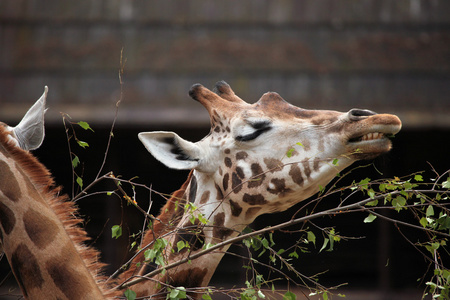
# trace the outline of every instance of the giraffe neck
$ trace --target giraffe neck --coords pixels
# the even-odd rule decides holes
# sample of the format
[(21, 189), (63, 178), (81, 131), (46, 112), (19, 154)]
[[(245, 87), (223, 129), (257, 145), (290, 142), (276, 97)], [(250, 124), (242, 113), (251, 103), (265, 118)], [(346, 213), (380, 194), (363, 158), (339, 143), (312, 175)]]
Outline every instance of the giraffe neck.
[(60, 188), (56, 188), (48, 170), (41, 164), (28, 152), (17, 148), (8, 138), (8, 131), (0, 125), (0, 235), (2, 247), (24, 296), (29, 299), (48, 299), (50, 294), (53, 298), (64, 299), (101, 299), (112, 296), (98, 271), (103, 267), (97, 262), (98, 252), (81, 244), (88, 239), (85, 231), (77, 227), (81, 220), (75, 217), (77, 210), (73, 204), (64, 196), (59, 196)]
[[(158, 220), (154, 225), (154, 231), (147, 231), (142, 247), (151, 244), (155, 236), (163, 236), (169, 242), (166, 251), (166, 265), (187, 257), (204, 249), (205, 245), (213, 245), (234, 237), (240, 234), (245, 227), (253, 222), (255, 218), (261, 214), (284, 210), (286, 205), (279, 197), (290, 196), (283, 199), (291, 206), (317, 192), (320, 184), (325, 184), (336, 174), (337, 170), (333, 165), (325, 162), (321, 163), (315, 160), (306, 160), (296, 164), (269, 163), (263, 168), (259, 168), (248, 178), (241, 174), (238, 180), (232, 180), (233, 175), (227, 176), (219, 173), (214, 175), (200, 172), (192, 171), (180, 190), (176, 192), (163, 208)], [(225, 245), (218, 250), (198, 258), (190, 264), (186, 263), (155, 277), (150, 281), (144, 281), (132, 287), (138, 296), (159, 295), (165, 297), (164, 284), (174, 287), (197, 288), (207, 286), (225, 253), (231, 245)], [(247, 194), (242, 190), (249, 185), (256, 189), (263, 183), (265, 174), (270, 171), (281, 171), (285, 168), (291, 174), (292, 180), (304, 188), (303, 192), (298, 194), (289, 194), (282, 183), (274, 180), (275, 185), (266, 187), (273, 192), (273, 198)], [(141, 268), (135, 268), (122, 276), (123, 280), (133, 275), (144, 276), (155, 268), (145, 263)], [(190, 245), (179, 251), (177, 246), (180, 240)], [(144, 260), (143, 253), (135, 259), (135, 263)], [(217, 179), (221, 177), (230, 179), (230, 183)], [(317, 180), (318, 173), (322, 176), (324, 180)], [(191, 297), (195, 298), (201, 295), (193, 293)], [(242, 173), (230, 168), (229, 172)], [(165, 235), (172, 231), (173, 235)], [(183, 205), (188, 208), (183, 211)], [(221, 182), (220, 186), (215, 182)]]
[[(155, 237), (163, 237), (169, 242), (165, 250), (165, 264), (169, 264), (187, 257), (202, 250), (206, 244), (216, 244), (224, 240), (238, 235), (246, 225), (242, 224), (227, 224), (226, 222), (230, 207), (229, 204), (223, 203), (223, 196), (219, 189), (209, 183), (205, 186), (201, 175), (192, 170), (187, 180), (179, 190), (174, 193), (161, 210), (161, 214), (157, 217), (152, 230), (147, 231), (142, 243), (142, 247), (153, 244)], [(162, 298), (166, 298), (166, 291), (165, 286), (195, 288), (207, 286), (229, 245), (226, 245), (219, 250), (200, 257), (191, 263), (186, 263), (148, 280), (138, 283), (130, 288), (136, 292), (138, 297), (152, 295), (158, 299), (158, 295)], [(144, 253), (142, 250), (136, 257), (130, 265), (128, 270), (119, 277), (119, 283), (136, 276), (143, 276), (154, 269), (155, 265), (141, 264), (144, 260)], [(177, 244), (181, 241), (188, 245), (179, 251)], [(201, 298), (201, 292), (189, 294), (194, 298)], [(203, 216), (209, 221), (204, 224)], [(198, 216), (201, 212), (202, 217)]]

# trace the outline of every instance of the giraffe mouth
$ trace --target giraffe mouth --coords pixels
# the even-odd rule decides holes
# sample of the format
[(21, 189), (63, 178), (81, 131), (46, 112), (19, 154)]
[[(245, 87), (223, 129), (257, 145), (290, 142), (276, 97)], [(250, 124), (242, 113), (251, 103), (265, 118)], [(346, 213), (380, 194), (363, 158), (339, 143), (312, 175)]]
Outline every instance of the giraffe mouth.
[(352, 156), (357, 159), (372, 159), (382, 154), (387, 152), (391, 149), (392, 145), (391, 140), (394, 136), (401, 128), (401, 123), (397, 117), (398, 122), (387, 123), (375, 125), (371, 128), (358, 133), (352, 136), (348, 139), (349, 151)]
[(354, 138), (350, 138), (349, 141), (349, 143), (357, 143), (367, 141), (381, 140), (382, 139), (391, 138), (395, 136), (392, 134), (387, 134), (380, 132), (371, 132), (373, 133), (368, 133), (361, 136), (358, 136)]

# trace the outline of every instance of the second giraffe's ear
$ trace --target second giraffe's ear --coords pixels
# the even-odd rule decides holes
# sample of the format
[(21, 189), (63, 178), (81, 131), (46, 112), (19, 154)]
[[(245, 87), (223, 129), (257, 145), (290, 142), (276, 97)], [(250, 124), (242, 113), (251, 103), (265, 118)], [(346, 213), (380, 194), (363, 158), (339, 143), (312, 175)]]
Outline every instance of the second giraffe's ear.
[(157, 132), (142, 132), (138, 134), (138, 138), (144, 145), (147, 150), (158, 160), (170, 168), (183, 170), (195, 168), (199, 166), (200, 156), (200, 149), (196, 144), (183, 139), (173, 132), (155, 131)]
[(43, 141), (45, 135), (44, 128), (44, 119), (46, 100), (48, 89), (45, 85), (44, 93), (28, 111), (20, 122), (17, 126), (13, 128), (13, 132), (16, 139), (19, 144), (20, 148), (27, 150), (33, 150), (39, 148)]

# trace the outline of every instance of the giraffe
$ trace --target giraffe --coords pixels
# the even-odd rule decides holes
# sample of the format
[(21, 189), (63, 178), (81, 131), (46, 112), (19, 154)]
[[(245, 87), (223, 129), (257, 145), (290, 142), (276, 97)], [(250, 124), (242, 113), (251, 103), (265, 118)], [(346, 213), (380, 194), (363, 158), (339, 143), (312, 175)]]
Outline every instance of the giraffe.
[[(369, 110), (353, 109), (345, 113), (325, 110), (307, 110), (289, 104), (279, 94), (272, 92), (265, 93), (255, 104), (249, 104), (238, 97), (226, 82), (220, 80), (212, 91), (198, 84), (192, 86), (188, 94), (204, 106), (210, 115), (211, 131), (206, 137), (195, 143), (186, 140), (172, 132), (140, 132), (138, 137), (148, 151), (157, 159), (170, 168), (192, 170), (186, 182), (167, 202), (153, 225), (152, 230), (148, 230), (143, 239), (142, 247), (149, 245), (158, 237), (164, 237), (168, 241), (164, 254), (168, 264), (189, 256), (202, 250), (205, 245), (218, 243), (236, 236), (259, 215), (283, 211), (316, 193), (334, 178), (336, 174), (357, 160), (373, 158), (390, 150), (392, 142), (387, 138), (401, 130), (401, 121), (397, 116), (388, 114), (377, 114)], [(207, 286), (222, 257), (230, 245), (203, 256), (188, 264), (184, 264), (130, 287), (140, 296), (164, 297), (168, 287), (194, 288)], [(145, 262), (142, 250), (133, 260), (128, 269), (120, 278), (122, 282), (134, 276), (144, 276), (156, 266)], [(186, 241), (190, 246), (179, 251), (176, 246), (179, 241)], [(179, 208), (182, 204), (194, 207), (194, 211), (185, 211)], [(201, 290), (189, 294), (194, 298), (201, 297)], [(200, 221), (200, 215), (207, 220), (206, 224)], [(198, 217), (192, 221), (192, 214)]]
[(44, 120), (45, 106), (48, 90), (46, 86), (43, 95), (29, 110), (17, 126), (12, 127), (0, 122), (0, 243), (23, 294), (26, 299), (112, 299), (115, 293), (106, 284), (105, 277), (101, 274), (102, 264), (98, 262), (99, 252), (83, 244), (88, 238), (85, 231), (79, 227), (80, 219), (76, 217), (77, 210), (73, 202), (69, 201), (66, 195), (60, 195), (61, 187), (56, 187), (50, 173), (29, 151), (38, 148), (44, 139)]

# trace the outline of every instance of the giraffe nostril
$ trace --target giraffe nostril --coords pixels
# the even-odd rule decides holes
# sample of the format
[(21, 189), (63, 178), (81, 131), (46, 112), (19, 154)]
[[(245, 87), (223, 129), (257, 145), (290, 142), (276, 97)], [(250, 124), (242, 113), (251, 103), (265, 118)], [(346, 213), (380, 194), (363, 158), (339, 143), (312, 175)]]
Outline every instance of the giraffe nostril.
[(348, 113), (350, 120), (359, 120), (365, 118), (369, 116), (376, 115), (376, 113), (372, 111), (363, 109), (351, 109)]

